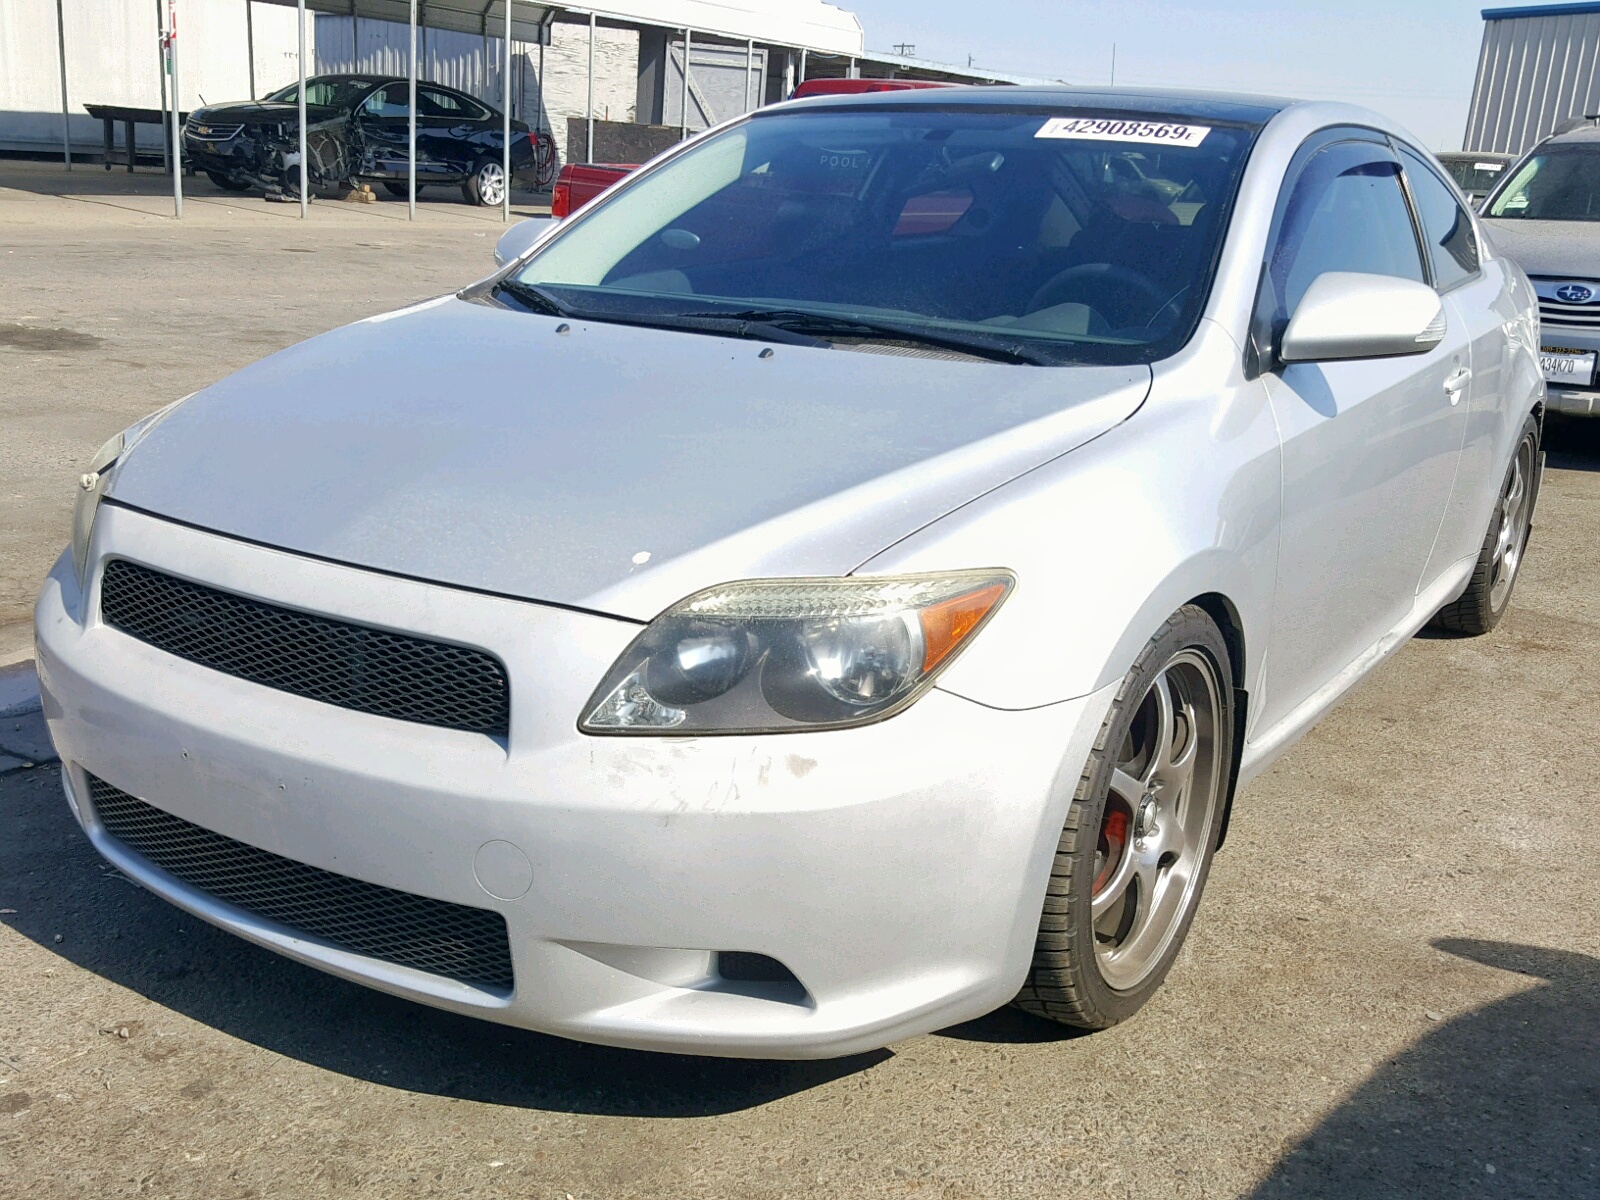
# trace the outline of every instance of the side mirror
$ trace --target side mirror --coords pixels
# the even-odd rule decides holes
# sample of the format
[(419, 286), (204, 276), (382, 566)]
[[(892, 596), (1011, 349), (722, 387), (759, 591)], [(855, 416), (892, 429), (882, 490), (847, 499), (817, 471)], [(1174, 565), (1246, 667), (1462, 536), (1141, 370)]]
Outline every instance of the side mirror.
[(552, 217), (532, 217), (513, 224), (504, 232), (496, 244), (494, 253), (497, 266), (504, 266), (518, 258), (530, 248), (543, 236), (561, 223), (561, 219)]
[(1438, 293), (1424, 284), (1386, 276), (1329, 271), (1315, 279), (1296, 308), (1281, 339), (1278, 358), (1285, 363), (1381, 358), (1427, 353), (1439, 344), (1447, 331), (1447, 319)]

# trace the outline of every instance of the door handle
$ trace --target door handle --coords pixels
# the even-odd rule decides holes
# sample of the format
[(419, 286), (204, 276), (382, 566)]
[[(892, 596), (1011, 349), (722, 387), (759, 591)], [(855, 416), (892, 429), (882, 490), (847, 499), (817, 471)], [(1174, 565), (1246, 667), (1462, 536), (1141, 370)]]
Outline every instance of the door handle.
[(1472, 378), (1472, 370), (1462, 367), (1453, 372), (1445, 381), (1443, 387), (1452, 405), (1459, 403), (1462, 394), (1466, 389)]

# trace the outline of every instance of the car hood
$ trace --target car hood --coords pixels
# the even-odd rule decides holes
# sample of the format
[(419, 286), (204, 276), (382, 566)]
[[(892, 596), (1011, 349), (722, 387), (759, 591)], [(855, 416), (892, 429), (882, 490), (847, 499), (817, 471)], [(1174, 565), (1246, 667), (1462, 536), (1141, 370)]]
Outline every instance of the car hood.
[(1520, 219), (1496, 219), (1481, 221), (1495, 248), (1506, 257), (1517, 263), (1528, 275), (1541, 277), (1600, 279), (1600, 222), (1562, 221), (1544, 221)]
[(695, 590), (737, 577), (842, 575), (944, 513), (1127, 419), (1147, 395), (1152, 374), (1145, 366), (1041, 368), (938, 357), (777, 345), (766, 359), (760, 342), (544, 317), (448, 297), (333, 331), (267, 358), (195, 395), (155, 427), (123, 461), (109, 487), (113, 501), (261, 544), (408, 576), (645, 620)]
[[(190, 118), (196, 123), (250, 123), (268, 121), (279, 123), (298, 120), (298, 107), (295, 103), (271, 101), (251, 101), (211, 105), (194, 111)], [(307, 104), (307, 115), (309, 121), (321, 121), (337, 115), (340, 110), (326, 105)]]

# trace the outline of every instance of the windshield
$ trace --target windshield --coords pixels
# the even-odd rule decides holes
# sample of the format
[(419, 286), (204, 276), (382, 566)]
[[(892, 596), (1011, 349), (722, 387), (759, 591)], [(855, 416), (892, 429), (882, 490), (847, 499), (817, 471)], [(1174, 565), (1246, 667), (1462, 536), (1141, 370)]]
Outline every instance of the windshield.
[[(314, 79), (307, 80), (306, 101), (308, 105), (332, 107), (342, 109), (353, 108), (373, 85), (370, 81), (334, 78)], [(298, 82), (269, 95), (266, 99), (270, 101), (294, 103), (298, 101)]]
[(1020, 345), (1019, 362), (1145, 363), (1172, 352), (1190, 337), (1205, 301), (1253, 129), (1045, 112), (873, 108), (773, 113), (711, 136), (583, 213), (517, 270), (504, 287), (511, 295), (528, 286), (588, 317), (667, 325), (672, 315), (712, 318), (721, 313), (798, 322), (833, 343), (825, 322), (849, 319), (940, 339)]
[(1600, 221), (1600, 142), (1546, 146), (1523, 163), (1489, 205), (1487, 216), (1494, 218), (1564, 221)]
[(1481, 196), (1489, 192), (1498, 181), (1507, 164), (1501, 162), (1471, 157), (1452, 157), (1440, 160), (1463, 192), (1470, 196)]

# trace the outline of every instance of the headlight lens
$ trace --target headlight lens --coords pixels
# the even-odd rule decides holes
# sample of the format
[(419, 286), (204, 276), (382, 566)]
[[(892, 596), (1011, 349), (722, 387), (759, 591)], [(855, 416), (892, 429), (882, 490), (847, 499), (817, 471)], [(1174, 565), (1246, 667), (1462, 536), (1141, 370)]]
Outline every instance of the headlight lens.
[(731, 583), (690, 596), (655, 619), (619, 659), (591, 698), (579, 727), (595, 734), (694, 734), (772, 732), (841, 727), (885, 718), (911, 704), (999, 607), (1016, 582), (1009, 572), (996, 570), (921, 576), (764, 580)]
[(103, 444), (91, 460), (86, 471), (80, 476), (74, 509), (71, 550), (80, 590), (85, 584), (89, 549), (95, 519), (113, 470), (122, 457), (143, 437), (184, 400), (179, 400), (147, 416)]

